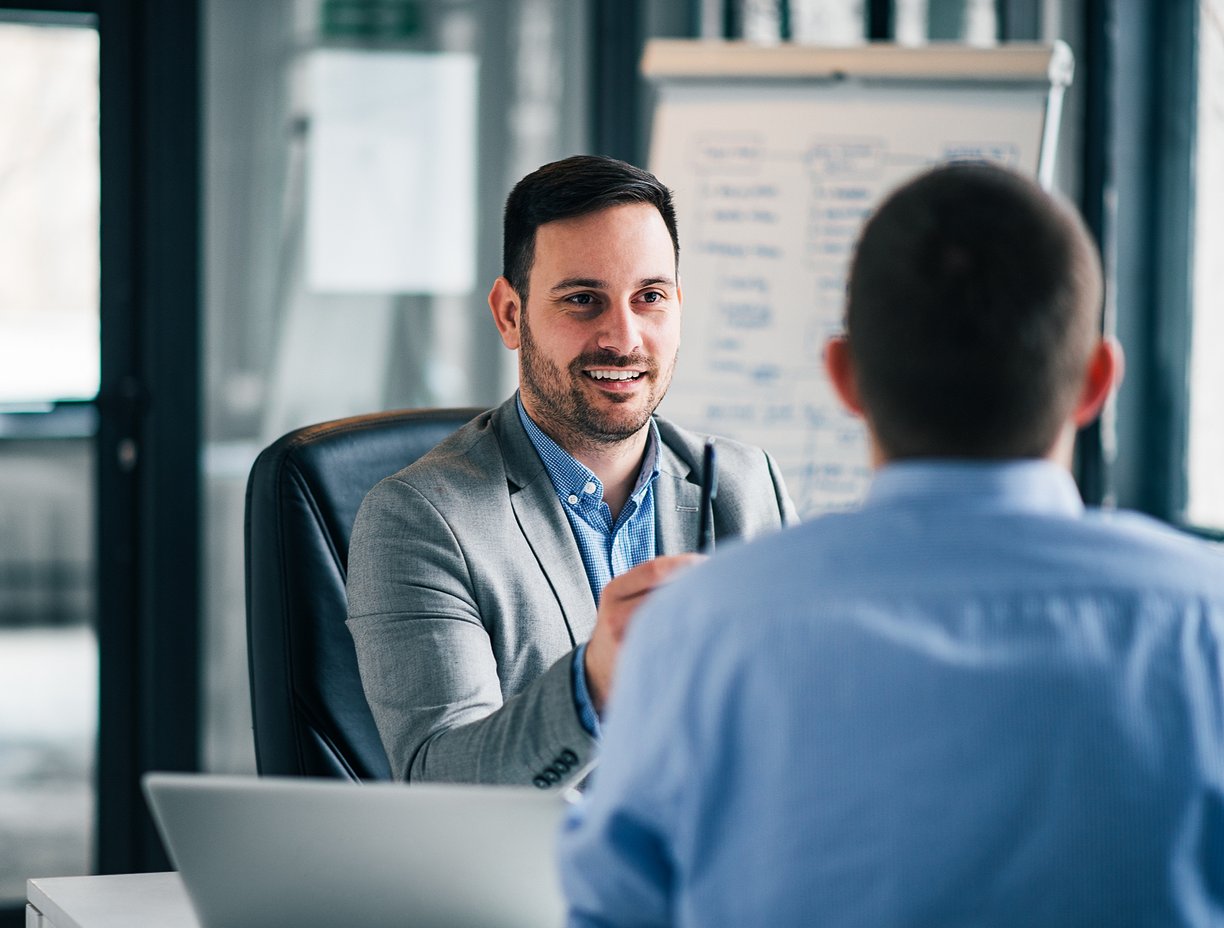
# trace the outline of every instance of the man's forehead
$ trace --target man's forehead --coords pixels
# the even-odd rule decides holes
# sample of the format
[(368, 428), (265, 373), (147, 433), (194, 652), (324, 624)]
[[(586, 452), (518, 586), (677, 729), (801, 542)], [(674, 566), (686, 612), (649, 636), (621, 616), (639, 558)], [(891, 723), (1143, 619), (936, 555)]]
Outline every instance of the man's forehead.
[(674, 244), (661, 214), (651, 203), (635, 203), (616, 205), (574, 217), (570, 217), (541, 224), (536, 231), (532, 272), (545, 271), (553, 279), (549, 285), (566, 278), (602, 278), (600, 268), (610, 269), (617, 264), (632, 264), (634, 277), (674, 280), (676, 271)]

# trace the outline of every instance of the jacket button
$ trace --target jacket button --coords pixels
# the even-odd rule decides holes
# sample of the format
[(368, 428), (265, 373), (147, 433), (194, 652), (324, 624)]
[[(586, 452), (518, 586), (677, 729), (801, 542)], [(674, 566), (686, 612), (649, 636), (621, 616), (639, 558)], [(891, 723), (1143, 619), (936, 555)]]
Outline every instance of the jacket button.
[(535, 786), (542, 789), (548, 789), (553, 784), (543, 776), (536, 776), (532, 781)]
[(560, 759), (571, 766), (575, 765), (578, 761), (578, 757), (576, 753), (570, 749), (565, 749), (560, 755)]

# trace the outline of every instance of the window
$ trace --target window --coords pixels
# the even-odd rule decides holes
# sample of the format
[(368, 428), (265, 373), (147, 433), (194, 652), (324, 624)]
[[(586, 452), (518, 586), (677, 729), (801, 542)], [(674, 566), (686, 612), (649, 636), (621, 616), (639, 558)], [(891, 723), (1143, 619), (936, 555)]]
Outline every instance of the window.
[(95, 636), (93, 426), (84, 404), (65, 417), (54, 407), (63, 400), (93, 400), (99, 387), (99, 250), (98, 33), (86, 25), (45, 25), (5, 20), (0, 11), (0, 678), (5, 696), (0, 702), (0, 909), (24, 901), (27, 877), (83, 874), (90, 871), (95, 798), (92, 784), (98, 725), (98, 650)]
[(0, 405), (35, 404), (68, 399), (93, 399), (99, 383), (98, 298), (99, 279), (98, 38), (94, 29), (0, 23), (0, 148)]

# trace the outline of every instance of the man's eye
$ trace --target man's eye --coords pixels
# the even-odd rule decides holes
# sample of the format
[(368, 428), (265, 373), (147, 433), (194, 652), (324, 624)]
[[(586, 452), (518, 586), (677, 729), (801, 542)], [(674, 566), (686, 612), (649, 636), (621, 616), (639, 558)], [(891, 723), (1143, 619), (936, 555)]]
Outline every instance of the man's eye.
[(594, 298), (592, 294), (586, 293), (578, 293), (567, 298), (567, 302), (576, 305), (588, 306), (594, 304)]
[(657, 291), (650, 291), (643, 294), (641, 298), (645, 303), (654, 303), (662, 301), (665, 298), (663, 294)]

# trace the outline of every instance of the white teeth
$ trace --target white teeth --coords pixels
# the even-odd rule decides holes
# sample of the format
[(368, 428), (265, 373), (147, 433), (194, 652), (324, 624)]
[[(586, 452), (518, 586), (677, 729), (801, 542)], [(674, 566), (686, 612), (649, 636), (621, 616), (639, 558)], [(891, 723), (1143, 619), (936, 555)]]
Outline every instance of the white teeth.
[(593, 370), (587, 372), (593, 379), (623, 381), (637, 379), (642, 372), (622, 370)]

